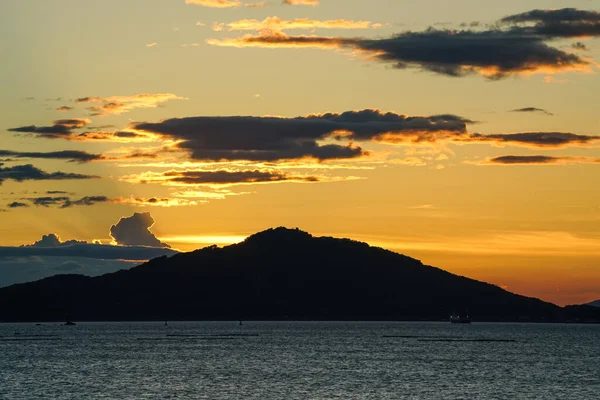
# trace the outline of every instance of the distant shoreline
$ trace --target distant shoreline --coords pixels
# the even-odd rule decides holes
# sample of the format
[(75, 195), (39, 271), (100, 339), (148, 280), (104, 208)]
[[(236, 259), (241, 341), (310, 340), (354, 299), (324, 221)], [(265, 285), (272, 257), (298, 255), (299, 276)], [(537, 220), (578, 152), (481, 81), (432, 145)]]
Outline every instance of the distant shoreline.
[[(318, 320), (288, 320), (274, 319), (272, 320), (243, 320), (243, 322), (248, 324), (255, 323), (446, 323), (450, 324), (449, 320), (435, 320), (431, 319), (415, 320)], [(589, 322), (583, 321), (517, 321), (487, 320), (475, 321), (471, 324), (500, 324), (504, 323), (509, 324), (546, 324), (563, 325), (567, 324), (572, 325), (600, 325), (600, 322), (590, 321)], [(73, 320), (77, 323), (155, 323), (164, 325), (165, 320)], [(166, 320), (170, 323), (219, 323), (230, 322), (237, 325), (237, 320), (224, 319), (222, 320)], [(53, 320), (53, 321), (28, 321), (0, 321), (0, 325), (13, 324), (43, 324), (56, 324), (63, 325), (64, 321)]]

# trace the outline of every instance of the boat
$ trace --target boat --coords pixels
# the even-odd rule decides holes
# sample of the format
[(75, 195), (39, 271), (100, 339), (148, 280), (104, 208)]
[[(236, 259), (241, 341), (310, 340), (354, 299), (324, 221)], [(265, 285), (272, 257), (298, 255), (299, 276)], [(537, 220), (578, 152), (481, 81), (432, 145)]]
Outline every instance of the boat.
[(74, 326), (76, 325), (70, 318), (68, 314), (66, 314), (65, 317), (66, 322), (62, 325), (67, 326)]
[(468, 316), (463, 316), (456, 314), (454, 314), (450, 316), (450, 322), (453, 324), (470, 324), (471, 322), (471, 318), (467, 315)]

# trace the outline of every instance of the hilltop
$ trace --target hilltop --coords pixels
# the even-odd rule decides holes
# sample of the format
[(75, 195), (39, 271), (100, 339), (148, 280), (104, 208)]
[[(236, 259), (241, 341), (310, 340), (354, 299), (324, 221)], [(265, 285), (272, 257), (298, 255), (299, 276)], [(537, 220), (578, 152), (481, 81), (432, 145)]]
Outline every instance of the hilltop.
[(297, 229), (277, 228), (254, 234), (241, 243), (220, 248), (213, 246), (192, 252), (160, 257), (133, 268), (93, 278), (79, 275), (60, 275), (38, 281), (0, 289), (0, 321), (61, 321), (68, 312), (75, 320), (410, 320), (444, 320), (455, 310), (459, 312), (468, 310), (475, 321), (546, 321), (563, 322), (584, 316), (590, 322), (598, 321), (600, 313), (591, 307), (561, 307), (536, 299), (513, 294), (494, 285), (458, 276), (434, 267), (428, 266), (415, 259), (356, 241), (326, 237), (315, 237)]

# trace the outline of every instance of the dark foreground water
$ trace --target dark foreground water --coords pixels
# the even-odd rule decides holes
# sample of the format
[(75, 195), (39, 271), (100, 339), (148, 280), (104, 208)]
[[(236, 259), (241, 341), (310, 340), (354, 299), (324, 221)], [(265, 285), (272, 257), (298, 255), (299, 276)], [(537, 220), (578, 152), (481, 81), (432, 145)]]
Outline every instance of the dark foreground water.
[(246, 322), (241, 328), (237, 323), (171, 322), (168, 327), (161, 323), (83, 323), (70, 327), (53, 324), (0, 324), (0, 399), (345, 399), (576, 399), (600, 399), (600, 326), (513, 324), (474, 324), (470, 326), (452, 325), (448, 323), (306, 323)]

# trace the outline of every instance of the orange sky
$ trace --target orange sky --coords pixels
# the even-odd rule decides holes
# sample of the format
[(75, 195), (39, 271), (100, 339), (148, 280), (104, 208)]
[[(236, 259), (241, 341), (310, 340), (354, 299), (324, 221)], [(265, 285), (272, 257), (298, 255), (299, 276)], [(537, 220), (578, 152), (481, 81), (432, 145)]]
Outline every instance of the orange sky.
[[(31, 244), (50, 232), (74, 240), (112, 242), (108, 227), (135, 212), (150, 212), (156, 222), (151, 229), (158, 238), (183, 251), (214, 243), (224, 245), (273, 226), (298, 227), (315, 235), (349, 237), (419, 258), (425, 263), (562, 305), (600, 299), (600, 136), (597, 107), (600, 22), (600, 0), (542, 0), (533, 7), (514, 0), (483, 8), (477, 0), (404, 2), (326, 0), (293, 4), (226, 1), (145, 0), (89, 2), (31, 0), (0, 4), (0, 21), (10, 39), (2, 49), (0, 113), (0, 246)], [(0, 250), (0, 284), (5, 261)]]

